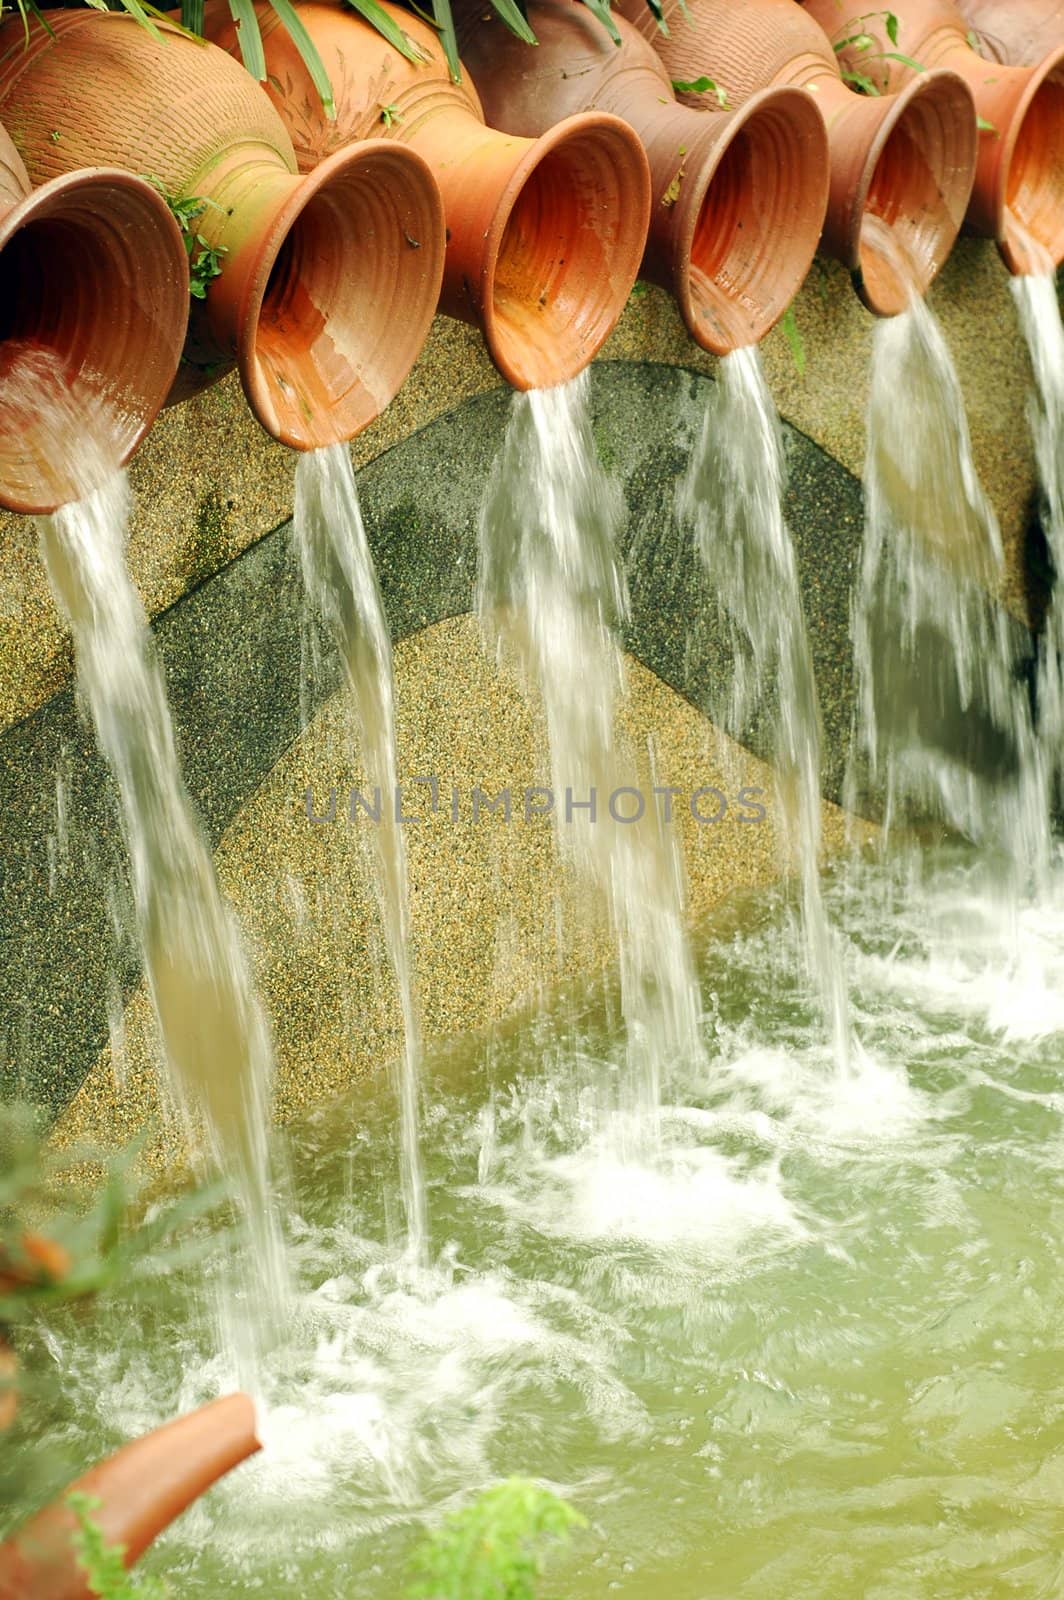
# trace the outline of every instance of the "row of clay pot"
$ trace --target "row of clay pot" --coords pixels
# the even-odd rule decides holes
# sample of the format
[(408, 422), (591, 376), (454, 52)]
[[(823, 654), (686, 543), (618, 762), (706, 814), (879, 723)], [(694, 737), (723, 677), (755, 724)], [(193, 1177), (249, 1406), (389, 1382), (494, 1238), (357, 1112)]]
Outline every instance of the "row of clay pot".
[[(381, 412), (408, 374), (437, 307), (480, 326), (499, 371), (519, 389), (561, 382), (586, 366), (617, 320), (638, 273), (673, 290), (693, 337), (718, 354), (759, 340), (785, 312), (819, 245), (848, 265), (869, 308), (893, 315), (940, 270), (963, 220), (998, 241), (1012, 270), (1034, 270), (1064, 256), (1064, 38), (1058, 0), (1029, 0), (1023, 8), (965, 0), (996, 61), (977, 56), (951, 0), (897, 0), (898, 40), (886, 38), (886, 11), (863, 18), (864, 48), (847, 45), (836, 0), (689, 0), (664, 0), (665, 33), (643, 0), (619, 0), (620, 49), (578, 0), (532, 0), (535, 49), (516, 39), (482, 0), (458, 5), (463, 82), (452, 83), (437, 35), (410, 12), (384, 4), (421, 58), (412, 63), (340, 0), (305, 0), (298, 10), (332, 80), (337, 116), (328, 120), (302, 60), (271, 7), (258, 7), (268, 75), (264, 93), (242, 69), (229, 5), (210, 0), (205, 44), (166, 24), (155, 37), (126, 15), (80, 10), (47, 13), (48, 26), (0, 28), (0, 115), (15, 142), (0, 149), (0, 292), (6, 311), (4, 365), (29, 348), (54, 350), (68, 396), (106, 397), (112, 446), (127, 460), (164, 400), (182, 399), (237, 365), (252, 410), (272, 436), (301, 449), (351, 438)], [(38, 409), (9, 384), (0, 391), (0, 501), (21, 510), (49, 509), (75, 492), (50, 441), (34, 427)], [(159, 190), (208, 202), (195, 224), (222, 267), (188, 317), (186, 249)], [(708, 76), (722, 89), (727, 110), (709, 93), (674, 96), (673, 85)], [(839, 62), (883, 91), (860, 96), (844, 84)]]

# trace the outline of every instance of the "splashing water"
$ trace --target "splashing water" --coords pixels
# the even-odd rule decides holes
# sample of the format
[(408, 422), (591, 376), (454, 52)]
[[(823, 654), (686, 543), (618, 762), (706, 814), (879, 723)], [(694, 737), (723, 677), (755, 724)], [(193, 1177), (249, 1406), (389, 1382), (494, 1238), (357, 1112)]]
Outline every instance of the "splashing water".
[(370, 792), (379, 818), (371, 830), (374, 883), (390, 960), (395, 974), (404, 1026), (404, 1049), (396, 1079), (400, 1126), (401, 1182), (407, 1234), (407, 1255), (414, 1264), (425, 1265), (428, 1255), (427, 1206), (419, 1141), (420, 1026), (414, 995), (405, 842), (392, 804), (397, 793), (397, 761), (391, 640), (359, 504), (356, 480), (347, 447), (339, 444), (301, 455), (297, 469), (293, 532), (309, 601), (333, 637), (342, 661)]
[[(634, 781), (617, 749), (616, 712), (624, 692), (623, 662), (615, 631), (628, 612), (627, 585), (614, 540), (623, 511), (622, 495), (598, 465), (589, 412), (590, 381), (586, 372), (564, 386), (514, 395), (512, 415), (481, 513), (477, 607), (486, 646), (515, 666), (527, 689), (542, 702), (546, 721), (556, 833), (559, 848), (581, 878), (604, 895), (619, 955), (622, 1003), (631, 1069), (622, 1107), (646, 1133), (659, 1105), (662, 1062), (699, 1056), (699, 993), (684, 931), (679, 866), (656, 817), (643, 813), (632, 823), (618, 823), (610, 802)], [(624, 814), (632, 815), (630, 794)]]
[[(1051, 907), (1024, 906), (1027, 937), (1045, 946), (1047, 984), (1034, 990), (982, 908), (984, 864), (968, 846), (929, 852), (922, 875), (884, 855), (824, 884), (833, 925), (847, 942), (854, 1003), (874, 1062), (856, 1052), (851, 1074), (825, 1074), (817, 1009), (794, 1001), (802, 977), (765, 989), (779, 946), (792, 950), (783, 894), (757, 895), (703, 952), (706, 1063), (664, 1074), (661, 1143), (651, 1158), (625, 1165), (581, 1112), (581, 1074), (614, 1043), (615, 1012), (584, 994), (574, 1042), (570, 1018), (541, 1012), (455, 1042), (430, 1064), (437, 1121), (426, 1157), (447, 1250), (430, 1271), (404, 1283), (379, 1242), (384, 1201), (371, 1177), (390, 1145), (393, 1108), (387, 1087), (371, 1079), (353, 1086), (346, 1116), (330, 1105), (290, 1132), (296, 1204), (287, 1218), (299, 1291), (285, 1342), (267, 1360), (264, 1450), (178, 1519), (144, 1560), (188, 1600), (298, 1595), (301, 1600), (391, 1600), (404, 1589), (404, 1558), (426, 1529), (479, 1489), (513, 1473), (547, 1480), (574, 1501), (592, 1525), (551, 1573), (549, 1591), (571, 1599), (786, 1600), (955, 1600), (1059, 1595), (1063, 1285), (1058, 1263), (1063, 1217), (1064, 880)], [(203, 1320), (201, 1262), (140, 1296), (103, 1299), (88, 1321), (69, 1308), (49, 1315), (48, 1341), (29, 1327), (20, 1352), (28, 1378), (61, 1368), (54, 1404), (26, 1448), (64, 1447), (39, 1493), (60, 1492), (71, 1453), (86, 1461), (218, 1392), (222, 1379)]]
[(882, 785), (887, 830), (897, 816), (933, 815), (1006, 857), (1009, 871), (1044, 876), (1049, 855), (1049, 838), (1029, 705), (1020, 670), (1016, 629), (989, 596), (1000, 580), (1004, 555), (997, 520), (978, 480), (959, 382), (939, 325), (927, 305), (915, 294), (906, 312), (876, 324), (867, 425), (864, 546), (852, 618), (859, 709), (847, 785), (847, 802), (855, 809), (860, 791)]
[(821, 816), (820, 765), (821, 727), (815, 679), (803, 613), (793, 543), (783, 515), (785, 470), (782, 432), (756, 346), (732, 351), (720, 363), (717, 383), (677, 498), (680, 517), (694, 525), (700, 557), (715, 586), (722, 613), (731, 634), (735, 670), (730, 701), (723, 714), (728, 731), (741, 738), (754, 707), (776, 681), (775, 745), (791, 851), (796, 857), (802, 885), (803, 928), (808, 972), (819, 993), (837, 1064), (845, 1068), (850, 1056), (850, 1014), (841, 955), (824, 908), (820, 882)]
[(267, 1132), (273, 1065), (271, 1043), (234, 915), (220, 895), (209, 846), (184, 785), (162, 673), (152, 651), (146, 617), (124, 560), (130, 498), (125, 474), (109, 469), (105, 446), (79, 432), (75, 418), (59, 410), (55, 418), (55, 448), (63, 450), (85, 492), (82, 499), (38, 520), (41, 551), (56, 600), (68, 620), (74, 643), (78, 687), (90, 712), (98, 743), (117, 783), (144, 973), (155, 1010), (169, 1082), (194, 1141), (193, 1114), (203, 1115), (213, 1155), (234, 1181), (253, 1244), (245, 1275), (245, 1299), (254, 1309), (254, 1326), (233, 1327), (242, 1344), (238, 1361), (255, 1356), (259, 1335), (274, 1332), (286, 1301), (286, 1266), (272, 1199)]
[(1029, 417), (1045, 504), (1044, 526), (1050, 554), (1057, 576), (1043, 630), (1037, 677), (1038, 731), (1047, 787), (1047, 810), (1060, 798), (1064, 777), (1064, 331), (1054, 272), (1047, 258), (1044, 272), (1013, 277), (1010, 283), (1033, 366), (1037, 392), (1029, 404)]

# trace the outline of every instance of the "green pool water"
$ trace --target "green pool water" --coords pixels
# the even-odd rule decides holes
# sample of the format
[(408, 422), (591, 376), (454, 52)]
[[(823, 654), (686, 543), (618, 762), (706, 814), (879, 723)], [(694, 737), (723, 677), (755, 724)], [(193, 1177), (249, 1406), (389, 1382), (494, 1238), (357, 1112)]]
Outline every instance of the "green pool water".
[[(287, 1230), (296, 1285), (287, 1319), (260, 1372), (264, 1451), (199, 1503), (156, 1545), (145, 1566), (169, 1578), (176, 1596), (388, 1600), (401, 1594), (404, 1560), (423, 1531), (485, 1484), (514, 1473), (545, 1479), (584, 1512), (590, 1525), (553, 1569), (549, 1593), (573, 1600), (616, 1594), (636, 1600), (970, 1600), (1064, 1596), (1064, 874), (1036, 901), (1010, 906), (971, 856), (945, 851), (851, 865), (829, 884), (828, 909), (842, 932), (859, 1045), (852, 1073), (840, 1079), (819, 1034), (786, 901), (770, 896), (734, 908), (700, 939), (704, 1059), (668, 1066), (658, 1142), (611, 1117), (625, 1069), (609, 986), (452, 1045), (428, 1059), (424, 1132), (434, 1264), (428, 1273), (407, 1270), (391, 1237), (396, 1216), (394, 1110), (384, 1082), (361, 1088), (294, 1131), (287, 1150)], [(62, 1377), (39, 1436), (78, 1463), (236, 1383), (216, 1294), (228, 1271), (222, 1255), (195, 1272), (54, 1324), (29, 1357)]]

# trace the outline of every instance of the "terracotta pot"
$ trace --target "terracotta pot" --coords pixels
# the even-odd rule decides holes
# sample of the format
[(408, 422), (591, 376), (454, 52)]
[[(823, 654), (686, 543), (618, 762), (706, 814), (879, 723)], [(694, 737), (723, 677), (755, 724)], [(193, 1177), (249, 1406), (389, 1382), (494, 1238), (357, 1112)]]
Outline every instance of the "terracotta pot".
[(979, 53), (989, 59), (1006, 65), (1033, 67), (1064, 43), (1064, 0), (1004, 0), (959, 0), (958, 6), (970, 30), (976, 34)]
[(222, 1476), (259, 1449), (253, 1402), (245, 1395), (233, 1393), (130, 1443), (79, 1479), (52, 1505), (32, 1519), (0, 1547), (0, 1600), (93, 1600), (70, 1541), (76, 1521), (66, 1501), (70, 1493), (81, 1493), (101, 1502), (92, 1514), (108, 1543), (123, 1546), (125, 1566), (130, 1567), (163, 1529)]
[(643, 0), (619, 0), (618, 7), (653, 44), (673, 80), (691, 81), (708, 74), (726, 91), (729, 105), (739, 106), (766, 86), (788, 84), (810, 93), (824, 116), (830, 144), (831, 181), (822, 247), (850, 268), (859, 294), (871, 311), (889, 316), (905, 309), (912, 291), (924, 292), (948, 256), (964, 218), (975, 168), (977, 142), (971, 96), (962, 81), (950, 73), (925, 74), (897, 96), (870, 98), (856, 94), (843, 83), (835, 53), (822, 30), (791, 0), (687, 0), (691, 19), (686, 21), (679, 0), (663, 0), (669, 35), (660, 33)]
[(26, 169), (8, 135), (0, 127), (0, 304), (3, 310), (0, 350), (0, 505), (20, 512), (49, 512), (79, 493), (55, 440), (72, 427), (102, 433), (105, 452), (117, 467), (129, 459), (162, 406), (177, 370), (188, 317), (188, 272), (181, 235), (162, 198), (142, 179), (101, 167), (56, 178), (32, 193)]
[[(967, 222), (973, 232), (996, 239), (1009, 269), (1014, 272), (1042, 271), (1064, 259), (1064, 43), (1053, 50), (1033, 68), (1005, 67), (987, 61), (970, 47), (966, 22), (949, 0), (892, 0), (891, 7), (899, 22), (897, 45), (886, 38), (883, 13), (869, 13), (862, 24), (884, 54), (842, 52), (854, 67), (886, 89), (919, 80), (922, 74), (893, 56), (903, 54), (926, 70), (945, 66), (961, 75), (971, 88), (980, 117), (989, 125), (979, 133), (979, 161)], [(836, 0), (811, 0), (806, 9), (840, 38), (845, 37)]]
[[(650, 208), (650, 181), (645, 156), (633, 131), (617, 118), (596, 113), (568, 119), (537, 140), (510, 137), (488, 129), (468, 74), (453, 85), (437, 35), (410, 13), (384, 2), (384, 9), (418, 46), (426, 59), (412, 64), (351, 10), (328, 0), (311, 0), (296, 7), (331, 77), (337, 112), (336, 122), (326, 121), (301, 58), (271, 8), (258, 8), (269, 76), (267, 89), (291, 133), (301, 169), (308, 171), (357, 139), (399, 140), (426, 158), (442, 189), (449, 237), (440, 309), (481, 327), (493, 360), (510, 383), (521, 389), (553, 385), (572, 377), (590, 362), (622, 312), (642, 257)], [(208, 5), (205, 29), (223, 48), (236, 52), (236, 32), (226, 5)]]
[(618, 20), (623, 45), (618, 49), (586, 6), (574, 0), (542, 0), (526, 10), (539, 47), (532, 49), (512, 34), (489, 6), (467, 6), (459, 23), (459, 48), (491, 126), (523, 136), (541, 135), (564, 118), (585, 111), (605, 111), (623, 118), (638, 133), (650, 163), (654, 192), (641, 275), (673, 290), (690, 332), (700, 344), (720, 354), (759, 341), (782, 316), (810, 267), (822, 228), (828, 188), (827, 140), (821, 116), (811, 98), (788, 88), (762, 92), (733, 113), (708, 116), (676, 103), (667, 72), (652, 49), (631, 25)]
[(32, 22), (28, 49), (18, 20), (0, 30), (0, 112), (36, 183), (99, 160), (155, 177), (175, 196), (202, 196), (211, 202), (194, 225), (214, 247), (224, 250), (221, 275), (210, 282), (204, 303), (194, 302), (186, 358), (193, 365), (176, 399), (238, 364), (248, 402), (267, 431), (287, 444), (306, 449), (350, 438), (375, 418), (394, 395), (416, 357), (430, 325), (442, 270), (443, 226), (439, 193), (425, 165), (410, 151), (377, 146), (343, 149), (308, 178), (299, 178), (291, 142), (270, 103), (247, 73), (223, 53), (164, 24), (158, 41), (127, 15), (75, 10), (46, 13), (55, 39)]

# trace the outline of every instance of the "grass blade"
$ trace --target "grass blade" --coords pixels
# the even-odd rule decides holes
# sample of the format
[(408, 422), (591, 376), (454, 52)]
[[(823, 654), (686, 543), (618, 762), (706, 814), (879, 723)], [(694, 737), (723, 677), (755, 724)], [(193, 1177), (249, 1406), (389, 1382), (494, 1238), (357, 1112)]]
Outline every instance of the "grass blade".
[(412, 39), (404, 33), (389, 14), (374, 0), (348, 0), (348, 3), (409, 61), (418, 62), (425, 59), (424, 55)]
[(122, 7), (130, 15), (158, 41), (163, 43), (163, 36), (154, 22), (145, 11), (139, 0), (122, 0)]
[(606, 30), (615, 45), (620, 46), (621, 38), (611, 14), (608, 0), (583, 0), (589, 9)]
[(453, 17), (449, 0), (433, 0), (433, 7), (441, 37), (441, 42), (450, 72), (452, 80), (457, 83), (461, 78), (461, 67), (459, 59)]
[(237, 30), (237, 38), (243, 64), (251, 76), (260, 82), (265, 82), (267, 77), (265, 57), (257, 16), (254, 9), (253, 0), (228, 0), (230, 13)]
[(336, 112), (331, 83), (328, 74), (304, 23), (290, 0), (269, 0), (272, 8), (292, 39), (319, 95), (326, 117), (330, 120), (335, 120)]
[(526, 43), (534, 45), (538, 42), (524, 14), (514, 0), (491, 0), (494, 8), (500, 18), (511, 31)]

